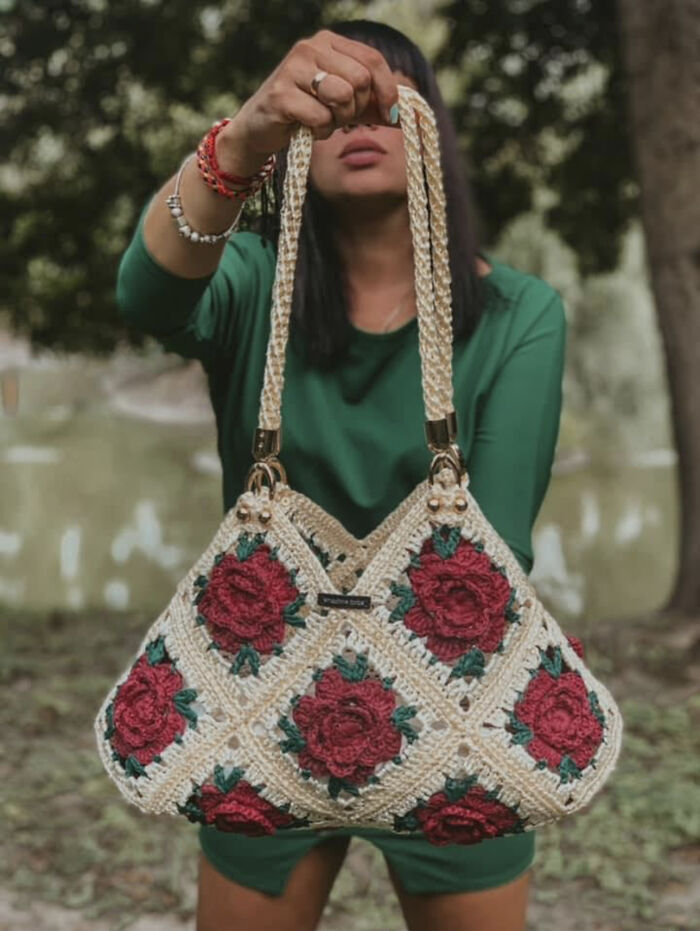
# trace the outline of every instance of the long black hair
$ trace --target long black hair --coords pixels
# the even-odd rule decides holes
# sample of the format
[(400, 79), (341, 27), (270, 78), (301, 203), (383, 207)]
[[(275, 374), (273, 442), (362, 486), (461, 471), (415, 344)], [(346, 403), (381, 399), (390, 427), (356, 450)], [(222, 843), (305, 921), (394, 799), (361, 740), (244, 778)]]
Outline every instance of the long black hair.
[[(386, 24), (364, 19), (336, 21), (327, 27), (332, 31), (372, 46), (383, 54), (391, 70), (400, 71), (414, 80), (418, 91), (427, 101), (435, 114), (440, 140), (452, 285), (453, 335), (455, 340), (468, 338), (475, 328), (483, 308), (486, 282), (475, 271), (476, 254), (481, 251), (479, 240), (479, 223), (474, 206), (469, 182), (463, 167), (454, 126), (437, 84), (434, 71), (418, 47), (400, 31)], [(332, 231), (332, 213), (326, 200), (309, 184), (303, 210), (290, 323), (290, 340), (296, 339), (309, 364), (321, 366), (334, 364), (343, 355), (351, 331), (345, 289), (338, 284), (345, 279)], [(257, 231), (277, 246), (279, 231), (279, 210), (281, 206), (288, 146), (278, 153), (276, 167), (268, 186), (264, 186), (261, 193), (262, 210)]]

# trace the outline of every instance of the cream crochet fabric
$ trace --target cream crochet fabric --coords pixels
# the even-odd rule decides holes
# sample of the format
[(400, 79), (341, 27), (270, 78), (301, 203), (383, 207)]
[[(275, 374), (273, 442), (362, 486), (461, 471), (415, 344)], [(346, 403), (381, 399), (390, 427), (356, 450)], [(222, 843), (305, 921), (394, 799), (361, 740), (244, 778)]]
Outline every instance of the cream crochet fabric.
[[(302, 828), (367, 827), (421, 833), (433, 843), (474, 843), (484, 838), (528, 830), (583, 809), (602, 787), (616, 766), (624, 723), (612, 695), (585, 665), (581, 643), (567, 636), (544, 607), (511, 551), (487, 521), (468, 489), (468, 475), (436, 455), (430, 475), (369, 535), (360, 541), (313, 501), (289, 487), (282, 468), (274, 483), (250, 482), (222, 522), (209, 546), (191, 568), (106, 697), (94, 722), (97, 744), (105, 769), (129, 801), (145, 812), (183, 815), (192, 821), (255, 835)], [(452, 409), (450, 280), (438, 139), (433, 113), (418, 92), (401, 85), (399, 102), (406, 154), (426, 420), (438, 420)], [(260, 428), (279, 430), (285, 352), (298, 240), (312, 141), (310, 131), (301, 126), (290, 143), (268, 350), (260, 411)]]

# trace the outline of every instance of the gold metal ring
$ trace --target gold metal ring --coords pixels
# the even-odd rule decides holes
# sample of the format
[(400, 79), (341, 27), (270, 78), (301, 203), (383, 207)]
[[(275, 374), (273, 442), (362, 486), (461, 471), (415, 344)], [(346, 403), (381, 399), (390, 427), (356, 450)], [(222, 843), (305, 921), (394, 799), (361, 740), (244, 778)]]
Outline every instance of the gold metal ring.
[(286, 473), (281, 463), (273, 461), (261, 460), (253, 463), (247, 474), (245, 483), (247, 491), (254, 490), (257, 494), (261, 489), (263, 484), (262, 480), (266, 476), (269, 480), (270, 497), (273, 498), (278, 480), (286, 483)]
[(453, 469), (458, 485), (463, 473), (460, 462), (456, 457), (454, 451), (450, 450), (448, 451), (441, 451), (434, 456), (429, 469), (429, 481), (430, 485), (434, 485), (435, 476), (440, 469), (447, 466)]
[(280, 461), (276, 459), (272, 459), (268, 463), (271, 467), (276, 470), (278, 474), (279, 480), (285, 484), (287, 484), (287, 478), (286, 471)]
[(453, 442), (450, 445), (450, 451), (452, 452), (457, 463), (460, 475), (463, 475), (466, 471), (466, 465), (461, 448), (457, 443)]

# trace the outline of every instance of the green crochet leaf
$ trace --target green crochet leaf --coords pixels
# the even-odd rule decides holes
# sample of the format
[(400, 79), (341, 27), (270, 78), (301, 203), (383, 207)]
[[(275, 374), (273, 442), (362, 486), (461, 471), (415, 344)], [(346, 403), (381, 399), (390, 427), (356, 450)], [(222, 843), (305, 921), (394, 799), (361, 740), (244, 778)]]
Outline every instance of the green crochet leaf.
[(257, 533), (252, 535), (247, 532), (243, 532), (239, 538), (237, 546), (236, 554), (239, 561), (244, 561), (252, 555), (265, 540), (265, 533)]
[(103, 735), (106, 740), (109, 740), (116, 730), (114, 725), (113, 716), (113, 702), (111, 701), (106, 710), (105, 716), (107, 723), (107, 727), (105, 730)]
[(287, 735), (287, 739), (278, 742), (283, 752), (290, 752), (299, 753), (306, 745), (306, 741), (297, 727), (287, 716), (282, 716), (277, 722), (282, 731)]
[(402, 705), (396, 708), (391, 715), (391, 720), (397, 728), (407, 739), (409, 743), (413, 743), (418, 737), (417, 731), (408, 723), (410, 718), (416, 716), (417, 710), (415, 706)]
[(307, 627), (305, 619), (299, 616), (297, 612), (306, 603), (306, 593), (300, 593), (295, 600), (286, 606), (283, 611), (283, 617), (286, 623), (298, 628), (303, 628)]
[(163, 636), (159, 636), (148, 644), (145, 651), (149, 665), (155, 665), (163, 661), (167, 655)]
[(455, 802), (462, 798), (477, 781), (477, 776), (473, 774), (463, 779), (458, 780), (448, 777), (445, 782), (445, 795), (450, 802)]
[(483, 676), (485, 665), (485, 657), (483, 652), (477, 648), (472, 648), (468, 653), (463, 655), (453, 667), (449, 679), (456, 678), (467, 675), (474, 676), (479, 678)]
[(147, 776), (145, 768), (134, 756), (130, 755), (124, 762), (124, 768), (127, 776), (135, 776), (133, 777)]
[(598, 720), (601, 726), (605, 727), (606, 723), (606, 719), (601, 707), (600, 706), (598, 697), (596, 691), (588, 691), (588, 697), (590, 706), (593, 713)]
[(331, 775), (328, 782), (328, 791), (332, 798), (336, 799), (341, 791), (344, 790), (355, 796), (359, 796), (359, 791), (356, 786), (343, 779)]
[(191, 688), (186, 688), (177, 692), (173, 698), (174, 705), (177, 711), (188, 720), (190, 728), (196, 728), (197, 722), (197, 713), (189, 707), (189, 704), (196, 699), (197, 693), (195, 689)]
[(550, 659), (546, 652), (539, 648), (542, 665), (552, 677), (559, 678), (562, 671), (562, 656), (560, 647), (556, 646), (553, 650), (553, 658)]
[(530, 728), (518, 719), (512, 711), (509, 715), (509, 722), (514, 732), (511, 736), (512, 743), (519, 745), (527, 745), (533, 738), (533, 734)]
[(181, 814), (185, 815), (190, 821), (206, 824), (206, 819), (203, 813), (195, 803), (189, 801), (184, 805), (176, 804), (177, 811)]
[(239, 780), (243, 777), (244, 769), (240, 767), (234, 767), (227, 776), (224, 769), (221, 765), (216, 764), (214, 768), (214, 784), (219, 791), (224, 795), (233, 789)]
[(333, 658), (333, 663), (339, 670), (346, 681), (355, 682), (361, 681), (366, 677), (368, 668), (368, 660), (366, 654), (361, 654), (357, 656), (355, 662), (351, 663), (340, 654), (336, 654)]
[(389, 617), (389, 621), (403, 620), (405, 614), (417, 603), (417, 597), (410, 587), (392, 581), (390, 586), (390, 590), (392, 594), (399, 596), (400, 600), (391, 613)]
[[(451, 558), (454, 554), (459, 544), (461, 537), (460, 526), (449, 527), (448, 525), (444, 525), (439, 528), (434, 529), (432, 535), (433, 547), (440, 557), (444, 559)], [(447, 539), (443, 535), (443, 531), (447, 531)]]
[(241, 670), (246, 662), (247, 662), (253, 674), (258, 677), (260, 664), (260, 657), (258, 652), (249, 644), (244, 644), (240, 649), (234, 661), (229, 668), (229, 671), (234, 674), (238, 674)]
[(420, 823), (414, 811), (409, 811), (408, 813), (402, 816), (394, 815), (394, 830), (399, 831), (419, 831), (421, 827)]
[(581, 778), (582, 772), (573, 760), (569, 756), (564, 755), (561, 760), (558, 769), (561, 783), (567, 783)]

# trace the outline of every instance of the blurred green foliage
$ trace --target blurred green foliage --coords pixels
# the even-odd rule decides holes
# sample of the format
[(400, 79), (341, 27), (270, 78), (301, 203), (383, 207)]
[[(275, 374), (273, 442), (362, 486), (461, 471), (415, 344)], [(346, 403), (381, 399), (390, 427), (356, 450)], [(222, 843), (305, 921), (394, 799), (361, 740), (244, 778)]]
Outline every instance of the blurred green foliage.
[(114, 285), (117, 262), (128, 242), (139, 209), (150, 194), (159, 187), (210, 124), (250, 95), (298, 37), (318, 30), (325, 3), (268, 1), (261, 16), (260, 4), (236, 0), (215, 5), (201, 0), (122, 0), (109, 4), (103, 0), (28, 0), (5, 2), (0, 53), (0, 97), (4, 102), (0, 119), (0, 146), (11, 162), (0, 175), (0, 293), (13, 325), (39, 345), (71, 350), (110, 351), (125, 327), (114, 311)]
[(493, 236), (511, 219), (532, 208), (535, 191), (545, 188), (554, 195), (544, 214), (547, 225), (577, 252), (581, 274), (610, 271), (617, 266), (621, 236), (638, 210), (638, 192), (633, 173), (616, 6), (608, 0), (448, 0), (435, 11), (447, 21), (446, 41), (434, 60), (434, 67), (455, 69), (459, 88), (453, 107), (453, 118), (465, 134), (485, 220)]

